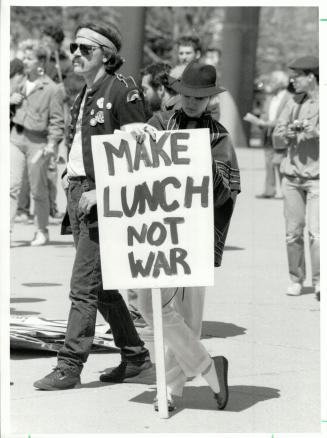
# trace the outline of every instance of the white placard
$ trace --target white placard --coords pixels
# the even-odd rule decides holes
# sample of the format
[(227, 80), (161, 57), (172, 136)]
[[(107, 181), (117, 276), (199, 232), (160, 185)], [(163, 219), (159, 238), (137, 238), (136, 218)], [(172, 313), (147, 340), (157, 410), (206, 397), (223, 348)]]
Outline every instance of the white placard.
[(138, 144), (131, 134), (117, 131), (112, 135), (92, 136), (92, 148), (96, 180), (97, 202), (103, 284), (105, 289), (138, 288), (152, 288), (186, 286), (212, 286), (214, 282), (214, 250), (212, 176), (212, 163), (208, 128), (194, 130), (159, 131), (155, 142), (147, 136), (143, 144)]

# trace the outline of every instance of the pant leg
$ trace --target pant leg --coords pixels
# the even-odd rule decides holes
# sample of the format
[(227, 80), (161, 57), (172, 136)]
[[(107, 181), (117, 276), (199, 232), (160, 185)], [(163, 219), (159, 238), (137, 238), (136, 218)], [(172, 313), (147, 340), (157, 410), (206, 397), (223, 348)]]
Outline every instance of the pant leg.
[[(183, 318), (188, 327), (192, 330), (197, 340), (200, 339), (202, 326), (205, 291), (205, 287), (186, 287), (179, 289), (172, 302), (175, 309)], [(166, 370), (167, 390), (169, 394), (173, 395), (182, 396), (183, 389), (187, 380), (187, 377), (179, 365), (171, 349), (168, 346), (166, 353)]]
[(284, 200), (284, 213), (286, 228), (286, 239), (288, 262), (290, 278), (294, 282), (303, 283), (306, 274), (305, 267), (304, 236), (305, 218), (306, 193), (301, 186), (301, 184), (286, 177), (283, 177), (282, 185)]
[(319, 180), (310, 180), (305, 183), (307, 194), (307, 212), (308, 228), (310, 247), (310, 251), (312, 271), (312, 281), (313, 285), (320, 285), (320, 225), (319, 192)]
[(18, 203), (17, 212), (20, 213), (24, 213), (28, 215), (30, 214), (30, 188), (27, 169), (27, 165), (25, 163), (24, 169), (22, 185), (18, 199)]
[(11, 142), (10, 165), (10, 229), (12, 230), (17, 210), (19, 196), (22, 186), (24, 170), (26, 163), (26, 153), (25, 155), (24, 147), (15, 143)]
[(49, 203), (49, 194), (47, 180), (47, 169), (50, 158), (50, 156), (43, 156), (36, 161), (38, 162), (33, 162), (34, 156), (47, 144), (42, 140), (37, 141), (37, 139), (33, 137), (30, 138), (26, 137), (27, 147), (27, 157), (28, 175), (30, 183), (32, 198), (34, 202), (35, 220), (36, 229), (44, 231), (47, 229), (48, 224), (50, 204)]
[(265, 189), (264, 193), (269, 196), (274, 196), (276, 192), (276, 182), (274, 166), (273, 161), (274, 150), (271, 146), (267, 146), (264, 148), (265, 158)]
[[(175, 309), (170, 300), (176, 289), (168, 288), (161, 288), (163, 307), (162, 312), (164, 339), (166, 346), (171, 350), (175, 357), (177, 362), (184, 373), (188, 377), (192, 377), (204, 371), (210, 365), (211, 361), (210, 356), (200, 341), (196, 337), (191, 329), (188, 327), (183, 318)], [(138, 307), (142, 315), (149, 325), (153, 328), (153, 315), (151, 289), (141, 289), (138, 295)], [(168, 303), (167, 306), (163, 304)]]
[(58, 171), (58, 167), (54, 160), (54, 157), (52, 157), (49, 164), (47, 171), (47, 180), (49, 196), (49, 203), (50, 215), (54, 218), (57, 212), (58, 214), (57, 201), (56, 203), (57, 195), (57, 191)]
[(69, 315), (65, 341), (64, 345), (58, 354), (58, 362), (61, 367), (70, 367), (75, 368), (80, 372), (90, 352), (94, 338), (97, 307), (99, 309), (111, 327), (116, 345), (121, 348), (123, 360), (143, 360), (147, 358), (148, 352), (137, 334), (122, 296), (115, 290), (107, 290), (103, 292), (98, 234), (98, 229), (89, 230), (84, 219), (84, 215), (78, 212), (78, 203), (81, 196), (86, 187), (77, 182), (70, 184), (68, 192), (68, 210), (76, 247), (76, 252), (71, 281), (71, 307)]

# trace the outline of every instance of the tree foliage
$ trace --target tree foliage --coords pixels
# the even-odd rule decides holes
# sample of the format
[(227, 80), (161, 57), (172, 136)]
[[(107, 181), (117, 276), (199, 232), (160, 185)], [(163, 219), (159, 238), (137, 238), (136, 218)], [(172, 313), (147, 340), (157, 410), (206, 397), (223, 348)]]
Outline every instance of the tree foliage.
[[(294, 57), (309, 53), (318, 54), (318, 7), (261, 7), (257, 52), (257, 74), (264, 74), (276, 68), (283, 68)], [(145, 47), (144, 52), (144, 64), (161, 59), (176, 63), (175, 42), (182, 34), (193, 34), (200, 37), (204, 48), (209, 46), (216, 47), (221, 47), (226, 7), (176, 7), (169, 6), (165, 7), (146, 7)], [(74, 30), (77, 24), (86, 21), (104, 21), (115, 24), (119, 27), (120, 14), (123, 8), (113, 7), (34, 7), (16, 6), (11, 8), (11, 41), (14, 52), (17, 47), (18, 42), (29, 37), (38, 38), (42, 27), (48, 23), (53, 24), (57, 23), (62, 26), (68, 41), (73, 37)]]

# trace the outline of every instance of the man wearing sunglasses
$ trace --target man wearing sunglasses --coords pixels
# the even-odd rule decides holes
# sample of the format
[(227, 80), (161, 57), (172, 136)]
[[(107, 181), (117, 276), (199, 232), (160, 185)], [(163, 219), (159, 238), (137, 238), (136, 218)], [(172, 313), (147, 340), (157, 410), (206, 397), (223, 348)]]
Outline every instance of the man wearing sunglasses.
[(70, 389), (80, 382), (80, 375), (89, 353), (93, 342), (96, 320), (97, 308), (110, 325), (116, 346), (121, 349), (121, 364), (99, 378), (103, 381), (121, 382), (125, 379), (136, 376), (142, 371), (151, 367), (149, 353), (136, 331), (124, 300), (117, 290), (103, 290), (99, 249), (99, 239), (97, 219), (95, 180), (91, 146), (91, 135), (112, 134), (115, 129), (132, 130), (136, 123), (145, 123), (144, 104), (137, 87), (131, 78), (126, 79), (114, 72), (124, 63), (118, 52), (121, 47), (120, 35), (111, 27), (88, 24), (78, 27), (75, 36), (75, 42), (70, 45), (74, 72), (84, 78), (86, 85), (77, 96), (72, 108), (72, 119), (69, 132), (70, 148), (67, 170), (63, 177), (63, 184), (67, 194), (68, 208), (62, 226), (62, 235), (72, 232), (76, 249), (76, 254), (72, 273), (70, 298), (72, 302), (67, 327), (65, 342), (58, 354), (58, 363), (53, 372), (34, 383), (35, 388), (47, 390)]

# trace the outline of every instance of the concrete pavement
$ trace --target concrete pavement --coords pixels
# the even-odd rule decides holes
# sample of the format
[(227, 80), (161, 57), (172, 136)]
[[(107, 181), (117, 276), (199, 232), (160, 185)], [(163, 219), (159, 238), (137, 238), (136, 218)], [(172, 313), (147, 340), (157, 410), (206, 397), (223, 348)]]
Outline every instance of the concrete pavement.
[[(45, 392), (34, 390), (32, 383), (49, 372), (56, 363), (54, 356), (31, 353), (13, 353), (11, 361), (11, 416), (12, 432), (23, 436), (56, 433), (147, 433), (151, 432), (210, 433), (252, 433), (265, 432), (270, 435), (284, 433), (316, 433), (320, 431), (320, 336), (319, 331), (320, 305), (314, 298), (310, 277), (305, 284), (304, 294), (299, 297), (285, 296), (288, 279), (282, 208), (282, 200), (259, 200), (254, 197), (263, 190), (264, 172), (263, 150), (240, 148), (237, 152), (241, 169), (242, 193), (239, 197), (229, 234), (222, 268), (215, 270), (215, 286), (207, 291), (202, 340), (211, 355), (225, 355), (229, 361), (230, 400), (225, 411), (217, 411), (211, 392), (200, 377), (188, 383), (180, 406), (167, 421), (160, 419), (153, 409), (152, 402), (155, 392), (154, 385), (127, 383), (116, 385), (106, 385), (98, 381), (99, 374), (105, 369), (119, 364), (119, 353), (91, 354), (82, 374), (82, 383), (79, 388), (60, 392)], [(57, 319), (67, 319), (69, 307), (68, 292), (74, 252), (70, 236), (59, 236), (59, 226), (50, 226), (51, 243), (45, 247), (35, 248), (28, 246), (28, 242), (33, 236), (33, 226), (17, 224), (13, 237), (16, 246), (11, 249), (11, 313), (16, 314), (28, 314)]]

